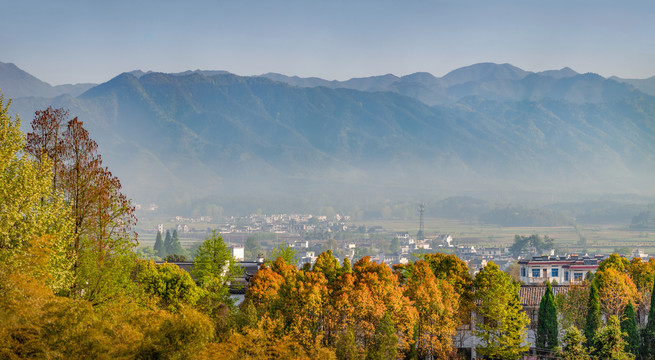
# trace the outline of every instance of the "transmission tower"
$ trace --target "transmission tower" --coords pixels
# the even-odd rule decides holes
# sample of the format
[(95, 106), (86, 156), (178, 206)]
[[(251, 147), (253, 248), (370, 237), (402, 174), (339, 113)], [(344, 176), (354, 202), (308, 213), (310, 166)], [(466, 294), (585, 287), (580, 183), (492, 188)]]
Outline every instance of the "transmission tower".
[(417, 209), (419, 213), (419, 229), (417, 235), (417, 240), (421, 241), (425, 239), (424, 234), (424, 222), (423, 217), (425, 208), (425, 204), (424, 203), (420, 203)]

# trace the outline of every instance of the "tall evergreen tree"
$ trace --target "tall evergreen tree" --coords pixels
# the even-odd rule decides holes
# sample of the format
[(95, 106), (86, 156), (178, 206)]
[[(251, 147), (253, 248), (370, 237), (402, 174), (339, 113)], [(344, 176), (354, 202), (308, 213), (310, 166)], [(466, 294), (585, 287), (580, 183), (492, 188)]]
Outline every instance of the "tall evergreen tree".
[(172, 249), (172, 239), (171, 234), (169, 230), (166, 230), (166, 233), (164, 241), (164, 246), (165, 256), (170, 255), (168, 254), (173, 254)]
[(548, 283), (545, 294), (542, 297), (538, 315), (538, 319), (536, 341), (536, 346), (540, 352), (546, 353), (552, 351), (558, 344), (558, 329), (557, 312), (555, 302), (550, 283)]
[(153, 249), (155, 253), (155, 255), (163, 259), (166, 256), (164, 243), (162, 239), (162, 235), (160, 231), (158, 231), (156, 236), (156, 240)]
[(590, 294), (588, 303), (588, 307), (587, 318), (584, 331), (588, 344), (592, 342), (595, 337), (597, 331), (601, 325), (600, 303), (599, 302), (597, 288), (593, 282), (590, 288)]
[(648, 314), (648, 321), (646, 326), (643, 332), (643, 347), (642, 354), (645, 358), (650, 359), (655, 358), (655, 281), (653, 284), (653, 288), (651, 292), (651, 297), (650, 308)]
[(626, 334), (625, 339), (627, 344), (625, 350), (637, 356), (639, 355), (639, 348), (640, 342), (639, 333), (637, 327), (634, 308), (630, 301), (624, 310), (623, 316), (620, 323), (621, 331)]
[(180, 243), (178, 234), (177, 230), (173, 230), (171, 242), (171, 251), (169, 251), (169, 254), (186, 255), (185, 251), (182, 247)]

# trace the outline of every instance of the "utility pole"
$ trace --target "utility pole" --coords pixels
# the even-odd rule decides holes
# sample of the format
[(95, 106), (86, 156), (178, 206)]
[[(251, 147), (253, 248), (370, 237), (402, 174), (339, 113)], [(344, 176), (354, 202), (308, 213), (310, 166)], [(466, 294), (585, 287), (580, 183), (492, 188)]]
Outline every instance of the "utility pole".
[(424, 222), (423, 217), (425, 208), (425, 204), (421, 202), (418, 206), (419, 218), (419, 230), (417, 234), (417, 240), (421, 241), (425, 239), (424, 234)]

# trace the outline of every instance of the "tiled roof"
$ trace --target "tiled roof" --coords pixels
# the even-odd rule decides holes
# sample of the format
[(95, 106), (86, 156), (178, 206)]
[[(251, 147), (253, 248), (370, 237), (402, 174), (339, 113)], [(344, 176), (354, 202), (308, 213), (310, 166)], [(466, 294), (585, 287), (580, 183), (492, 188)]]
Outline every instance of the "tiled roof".
[[(525, 307), (539, 307), (541, 299), (545, 293), (547, 287), (543, 285), (522, 285), (519, 291), (519, 295), (522, 300), (522, 305)], [(567, 292), (570, 286), (566, 285), (553, 285), (552, 288), (554, 296), (561, 293), (562, 294)]]

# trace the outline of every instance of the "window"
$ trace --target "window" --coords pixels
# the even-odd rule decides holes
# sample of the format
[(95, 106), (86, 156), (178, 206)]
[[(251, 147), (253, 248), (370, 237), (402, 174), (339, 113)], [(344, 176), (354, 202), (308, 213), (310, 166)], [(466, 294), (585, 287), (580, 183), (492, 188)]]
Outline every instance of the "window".
[(540, 269), (536, 268), (538, 269), (532, 269), (532, 277), (540, 277)]
[(551, 271), (551, 277), (558, 277), (559, 275), (558, 268), (552, 268)]
[(566, 271), (564, 273), (564, 279), (565, 281), (569, 281), (569, 273), (570, 272)]
[(573, 279), (575, 280), (573, 281), (582, 281), (583, 279), (583, 273), (574, 273)]
[(525, 277), (526, 275), (526, 268), (522, 267), (521, 270), (521, 277)]

